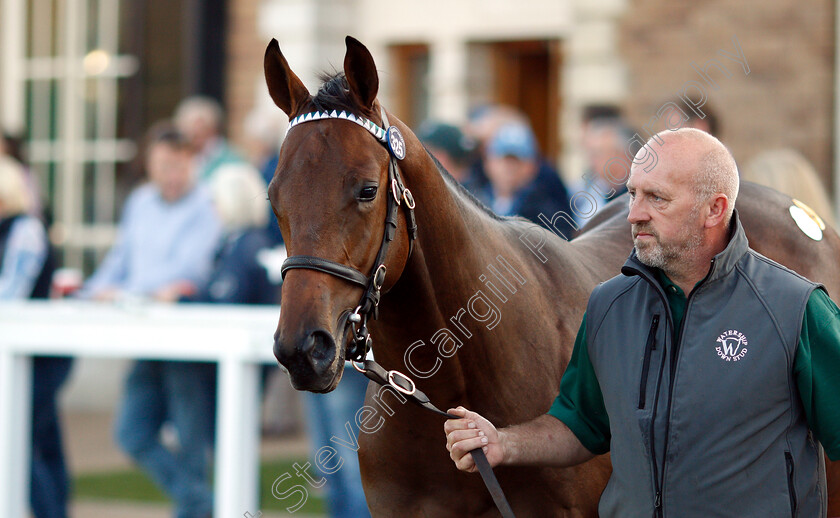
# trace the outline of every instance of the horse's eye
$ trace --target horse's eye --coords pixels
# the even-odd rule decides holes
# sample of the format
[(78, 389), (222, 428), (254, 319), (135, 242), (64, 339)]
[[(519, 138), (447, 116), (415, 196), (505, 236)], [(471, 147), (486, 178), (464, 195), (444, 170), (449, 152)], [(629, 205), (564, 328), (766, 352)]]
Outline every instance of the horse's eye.
[(374, 200), (376, 196), (377, 192), (377, 186), (365, 186), (360, 190), (359, 194), (358, 199), (363, 202), (368, 202)]

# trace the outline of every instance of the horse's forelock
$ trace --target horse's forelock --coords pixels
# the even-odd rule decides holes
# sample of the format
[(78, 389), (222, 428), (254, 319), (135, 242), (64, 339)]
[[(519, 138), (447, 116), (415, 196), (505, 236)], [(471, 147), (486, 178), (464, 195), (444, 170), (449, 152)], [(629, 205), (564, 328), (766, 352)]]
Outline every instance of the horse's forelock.
[(334, 74), (322, 73), (318, 78), (323, 82), (316, 95), (312, 99), (312, 101), (318, 111), (330, 111), (334, 110), (347, 112), (358, 116), (362, 116), (370, 118), (373, 114), (361, 106), (350, 91), (348, 82), (343, 72), (332, 73)]

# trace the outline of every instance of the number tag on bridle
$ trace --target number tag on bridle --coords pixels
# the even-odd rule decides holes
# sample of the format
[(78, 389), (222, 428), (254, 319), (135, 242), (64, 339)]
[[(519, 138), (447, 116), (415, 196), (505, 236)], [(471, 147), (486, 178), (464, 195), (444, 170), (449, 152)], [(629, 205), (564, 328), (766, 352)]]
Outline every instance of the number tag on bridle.
[(390, 153), (398, 160), (403, 160), (406, 155), (406, 146), (404, 138), (398, 128), (394, 126), (390, 126), (387, 130), (387, 143)]

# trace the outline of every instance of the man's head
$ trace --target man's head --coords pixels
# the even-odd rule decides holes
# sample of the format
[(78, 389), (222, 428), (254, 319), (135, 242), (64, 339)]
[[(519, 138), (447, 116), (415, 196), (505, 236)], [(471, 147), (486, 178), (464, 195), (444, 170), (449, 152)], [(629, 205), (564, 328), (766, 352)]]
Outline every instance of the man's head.
[(696, 95), (689, 95), (684, 98), (680, 97), (672, 101), (676, 106), (688, 105), (683, 107), (684, 113), (687, 118), (683, 122), (681, 127), (686, 128), (695, 128), (706, 132), (716, 137), (720, 137), (720, 123), (715, 110), (709, 104), (706, 100)]
[(632, 225), (634, 244), (638, 258), (647, 265), (661, 268), (670, 276), (698, 264), (702, 265), (725, 248), (728, 238), (728, 229), (739, 187), (738, 173), (734, 158), (722, 143), (707, 133), (694, 129), (680, 129), (675, 131), (665, 130), (647, 142), (645, 147), (660, 146), (658, 163), (650, 172), (645, 171), (642, 164), (633, 164), (627, 185), (631, 198), (628, 219)]
[(269, 205), (266, 197), (267, 187), (259, 172), (249, 165), (245, 164), (226, 164), (221, 166), (217, 172), (210, 181), (209, 188), (217, 213), (226, 233), (230, 233), (251, 228), (262, 228), (268, 223)]
[(454, 178), (460, 182), (467, 180), (468, 168), (473, 157), (473, 152), (476, 144), (460, 130), (457, 126), (433, 120), (427, 120), (420, 125), (416, 132), (417, 136), (432, 154), (437, 158), (440, 163)]
[(220, 136), (223, 122), (223, 111), (219, 103), (212, 98), (200, 96), (193, 96), (182, 101), (175, 110), (174, 121), (175, 125), (180, 132), (185, 135), (197, 152), (201, 152), (210, 141)]
[(30, 209), (31, 199), (26, 186), (25, 173), (23, 168), (17, 161), (5, 156), (0, 156), (0, 219), (9, 216), (26, 213)]
[(538, 171), (538, 152), (536, 140), (531, 130), (527, 125), (520, 123), (510, 123), (501, 126), (489, 142), (485, 154), (485, 170), (496, 194), (500, 196), (511, 196), (528, 184), (534, 179)]
[(605, 183), (613, 183), (615, 178), (623, 178), (626, 173), (626, 166), (629, 161), (625, 158), (627, 149), (634, 137), (634, 132), (619, 119), (595, 119), (586, 126), (583, 136), (583, 145), (587, 162), (587, 168), (600, 180)]
[(190, 145), (185, 136), (172, 127), (167, 125), (156, 127), (150, 134), (147, 145), (146, 157), (147, 171), (150, 179), (159, 190), (163, 199), (171, 203), (180, 199), (190, 191), (194, 183), (193, 153)]

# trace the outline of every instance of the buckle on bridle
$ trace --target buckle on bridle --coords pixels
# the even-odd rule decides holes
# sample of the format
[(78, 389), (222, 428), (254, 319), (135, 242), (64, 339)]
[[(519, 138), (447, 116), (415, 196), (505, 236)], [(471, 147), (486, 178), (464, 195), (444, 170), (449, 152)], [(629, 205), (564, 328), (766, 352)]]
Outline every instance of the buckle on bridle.
[(408, 188), (404, 188), (406, 189), (403, 192), (403, 199), (405, 200), (406, 204), (409, 209), (414, 209), (415, 207), (415, 201), (412, 194)]
[(384, 283), (386, 273), (387, 269), (385, 265), (381, 264), (377, 269), (373, 277), (373, 284), (377, 291), (379, 291)]

